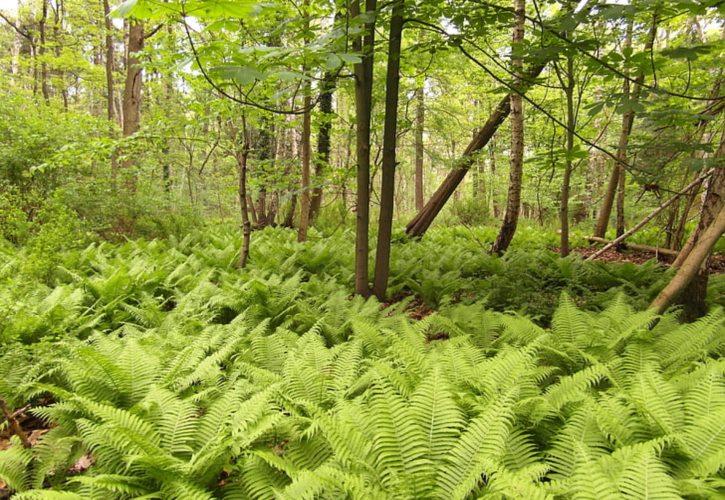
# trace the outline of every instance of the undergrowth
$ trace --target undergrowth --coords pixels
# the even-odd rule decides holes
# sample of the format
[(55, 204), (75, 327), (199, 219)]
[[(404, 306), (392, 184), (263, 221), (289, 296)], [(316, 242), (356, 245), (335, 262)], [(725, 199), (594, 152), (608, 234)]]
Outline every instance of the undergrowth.
[[(410, 299), (388, 305), (349, 296), (352, 279), (349, 234), (297, 244), (292, 233), (274, 229), (255, 234), (249, 269), (235, 270), (238, 236), (220, 230), (169, 241), (130, 241), (120, 245), (94, 244), (82, 250), (60, 253), (53, 271), (35, 279), (22, 271), (23, 251), (2, 246), (0, 309), (0, 392), (12, 408), (32, 404), (30, 412), (50, 430), (31, 450), (17, 442), (0, 453), (0, 477), (19, 499), (52, 498), (356, 498), (711, 498), (725, 491), (725, 390), (723, 361), (725, 316), (718, 306), (696, 323), (681, 326), (673, 313), (660, 318), (642, 309), (669, 276), (653, 262), (645, 265), (585, 263), (575, 257), (560, 260), (545, 249), (515, 248), (504, 258), (486, 256), (465, 228), (432, 231), (422, 242), (395, 245), (390, 293), (415, 295), (437, 312), (415, 322), (404, 313)], [(91, 464), (85, 471), (74, 466), (82, 456)]]

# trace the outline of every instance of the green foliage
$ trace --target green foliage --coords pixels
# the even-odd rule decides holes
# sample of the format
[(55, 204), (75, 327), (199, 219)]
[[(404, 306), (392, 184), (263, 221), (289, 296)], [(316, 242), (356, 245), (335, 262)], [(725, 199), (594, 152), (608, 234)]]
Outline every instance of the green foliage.
[[(106, 243), (63, 254), (55, 288), (35, 287), (37, 306), (9, 309), (0, 362), (0, 389), (14, 408), (30, 401), (33, 414), (53, 428), (29, 451), (16, 442), (0, 454), (0, 478), (22, 498), (343, 498), (704, 498), (721, 493), (725, 443), (725, 396), (722, 331), (725, 321), (721, 308), (692, 325), (679, 325), (674, 317), (635, 311), (627, 294), (639, 289), (635, 283), (623, 287), (600, 311), (578, 308), (576, 278), (568, 266), (579, 266), (576, 276), (618, 276), (624, 283), (627, 269), (568, 260), (551, 272), (568, 277), (572, 295), (562, 294), (546, 328), (521, 315), (488, 310), (479, 299), (457, 297), (445, 285), (428, 285), (432, 304), (442, 304), (438, 312), (415, 322), (404, 313), (406, 302), (383, 308), (375, 301), (348, 297), (349, 265), (335, 238), (299, 245), (287, 230), (269, 229), (257, 234), (248, 270), (235, 270), (238, 239), (219, 231), (167, 241), (130, 241), (117, 247)], [(449, 230), (435, 231), (418, 246), (396, 245), (396, 281), (401, 284), (410, 255), (442, 276), (452, 273), (469, 294), (494, 291), (474, 285), (514, 271), (513, 262), (476, 252), (476, 244)], [(451, 236), (458, 238), (441, 260), (431, 261), (429, 245)], [(85, 471), (72, 468), (83, 456), (92, 463)], [(544, 254), (529, 252), (536, 268)]]

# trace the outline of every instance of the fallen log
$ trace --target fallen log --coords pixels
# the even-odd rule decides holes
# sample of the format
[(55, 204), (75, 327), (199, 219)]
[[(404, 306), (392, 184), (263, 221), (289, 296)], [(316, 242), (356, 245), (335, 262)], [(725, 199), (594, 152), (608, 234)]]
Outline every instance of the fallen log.
[[(678, 251), (670, 249), (657, 247), (648, 245), (644, 245), (638, 244), (628, 243), (624, 246), (629, 249), (648, 252), (670, 256), (676, 257), (679, 253)], [(594, 236), (590, 236), (586, 238), (589, 242), (601, 243), (609, 245), (613, 242), (607, 239)]]

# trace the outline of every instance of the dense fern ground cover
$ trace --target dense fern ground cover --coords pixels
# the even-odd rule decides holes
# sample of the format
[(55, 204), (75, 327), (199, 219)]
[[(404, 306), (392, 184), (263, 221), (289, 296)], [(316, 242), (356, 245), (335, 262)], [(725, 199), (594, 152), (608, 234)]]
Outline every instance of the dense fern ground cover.
[[(239, 236), (222, 228), (177, 240), (104, 243), (58, 254), (42, 273), (28, 273), (26, 251), (3, 246), (0, 273), (0, 392), (12, 408), (32, 404), (30, 412), (50, 430), (29, 450), (15, 439), (0, 455), (0, 479), (17, 498), (332, 498), (712, 498), (725, 493), (725, 362), (725, 317), (721, 308), (723, 278), (714, 276), (709, 289), (712, 312), (696, 323), (681, 326), (672, 313), (660, 318), (643, 309), (668, 279), (667, 271), (652, 262), (645, 265), (585, 263), (575, 257), (561, 259), (544, 249), (549, 243), (534, 231), (522, 231), (505, 258), (487, 257), (468, 229), (451, 228), (433, 231), (422, 241), (395, 244), (391, 286), (394, 296), (413, 294), (436, 312), (417, 322), (404, 311), (412, 297), (387, 305), (350, 297), (352, 277), (352, 240), (346, 232), (297, 244), (293, 233), (276, 228), (255, 233), (249, 268), (236, 270)], [(90, 467), (74, 467), (83, 456)]]

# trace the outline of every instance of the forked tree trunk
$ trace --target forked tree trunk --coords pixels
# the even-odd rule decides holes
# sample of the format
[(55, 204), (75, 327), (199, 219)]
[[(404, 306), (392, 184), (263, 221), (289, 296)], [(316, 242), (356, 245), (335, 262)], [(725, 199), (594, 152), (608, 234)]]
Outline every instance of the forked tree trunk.
[(383, 141), (382, 175), (380, 197), (380, 206), (373, 292), (380, 301), (385, 299), (389, 277), (390, 255), (394, 206), (398, 104), (398, 98), (400, 75), (400, 53), (403, 25), (403, 14), (404, 0), (397, 0), (393, 3), (389, 37), (389, 44), (387, 68), (384, 128)]
[[(513, 239), (517, 225), (521, 202), (524, 147), (524, 131), (523, 98), (518, 92), (510, 95), (511, 105), (511, 150), (510, 173), (507, 204), (503, 222), (498, 235), (491, 248), (491, 253), (500, 254), (504, 253)], [(520, 54), (524, 38), (525, 16), (525, 0), (514, 0), (515, 17), (512, 38), (512, 54)], [(512, 60), (512, 66), (513, 72), (516, 76), (515, 88), (519, 89), (523, 82), (523, 58), (519, 55), (513, 55)]]
[[(357, 52), (362, 54), (362, 61), (354, 65), (355, 88), (356, 138), (357, 170), (356, 219), (355, 270), (355, 293), (367, 297), (370, 293), (368, 278), (370, 185), (370, 126), (372, 107), (373, 64), (374, 50), (376, 6), (376, 0), (365, 0), (366, 13), (369, 17), (365, 25), (365, 35), (353, 39), (353, 49)], [(360, 0), (350, 0), (350, 13), (354, 18), (360, 15)]]
[(424, 205), (424, 180), (423, 175), (424, 153), (423, 135), (424, 133), (425, 109), (424, 83), (416, 91), (416, 110), (415, 133), (415, 207), (417, 211), (422, 210)]

